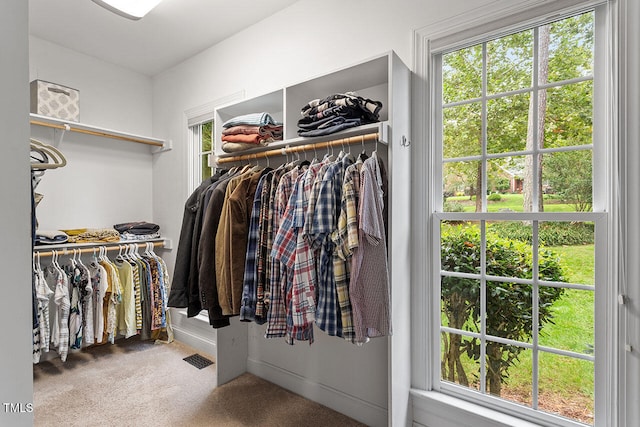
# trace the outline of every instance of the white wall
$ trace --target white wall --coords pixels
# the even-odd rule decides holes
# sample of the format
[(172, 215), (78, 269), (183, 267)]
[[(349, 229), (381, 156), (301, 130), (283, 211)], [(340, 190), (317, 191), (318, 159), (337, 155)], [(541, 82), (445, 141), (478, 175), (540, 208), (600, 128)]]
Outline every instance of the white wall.
[[(433, 22), (492, 1), (457, 0), (445, 2), (434, 0), (369, 1), (359, 0), (348, 1), (328, 0), (321, 3), (303, 0), (154, 78), (154, 132), (174, 141), (174, 150), (157, 157), (154, 167), (154, 213), (159, 221), (167, 225), (169, 234), (177, 241), (183, 210), (183, 204), (188, 195), (186, 168), (185, 111), (242, 91), (250, 98), (345, 67), (393, 49), (407, 65), (411, 66), (413, 30)], [(386, 339), (379, 339), (358, 348), (337, 338), (324, 336), (322, 331), (316, 331), (317, 341), (310, 347), (304, 342), (291, 347), (280, 340), (263, 339), (264, 328), (253, 325), (249, 329), (249, 370), (371, 425), (386, 425), (388, 348)]]
[[(59, 147), (69, 163), (63, 168), (47, 172), (36, 190), (45, 196), (36, 209), (40, 230), (80, 228), (109, 228), (118, 222), (145, 220), (153, 222), (152, 199), (152, 173), (153, 157), (149, 146), (66, 131), (60, 143), (60, 131), (32, 125), (32, 136)], [(80, 94), (80, 123), (146, 136), (152, 136), (152, 86), (150, 78), (35, 37), (30, 37), (30, 49), (29, 80), (39, 79), (60, 84), (79, 90)]]
[[(0, 118), (2, 157), (2, 166), (0, 170), (0, 232), (4, 243), (0, 260), (0, 269), (3, 273), (2, 294), (0, 301), (0, 322), (3, 326), (2, 337), (2, 364), (0, 368), (0, 425), (23, 426), (32, 426), (33, 414), (27, 411), (33, 400), (32, 373), (32, 342), (31, 338), (32, 324), (30, 260), (31, 256), (30, 195), (30, 182), (28, 159), (29, 152), (28, 143), (29, 131), (27, 118), (28, 108), (28, 3), (21, 0), (7, 0), (0, 3), (0, 56), (3, 70), (0, 82)], [(20, 404), (13, 413), (4, 404)]]

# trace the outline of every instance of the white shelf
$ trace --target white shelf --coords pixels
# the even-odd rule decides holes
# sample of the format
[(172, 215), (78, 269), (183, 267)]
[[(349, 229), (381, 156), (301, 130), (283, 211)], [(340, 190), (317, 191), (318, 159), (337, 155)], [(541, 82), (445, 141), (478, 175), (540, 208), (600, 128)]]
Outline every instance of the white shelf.
[(131, 142), (144, 144), (156, 147), (157, 151), (153, 152), (165, 151), (171, 149), (170, 142), (162, 139), (133, 134), (129, 133), (87, 124), (54, 118), (32, 113), (30, 115), (30, 123), (34, 125), (47, 127), (63, 131), (77, 132), (96, 136), (126, 141)]
[[(382, 102), (382, 107), (379, 113), (380, 123), (391, 122), (392, 112), (391, 104), (392, 98), (390, 81), (392, 77), (391, 66), (396, 64), (390, 52), (342, 69), (282, 88), (275, 91), (220, 107), (215, 112), (214, 153), (219, 159), (235, 155), (256, 153), (276, 148), (321, 142), (366, 133), (379, 123), (361, 126), (348, 131), (315, 138), (302, 138), (298, 136), (298, 122), (301, 117), (301, 108), (311, 100), (324, 98), (337, 93), (355, 92), (362, 97)], [(275, 120), (283, 122), (283, 141), (272, 142), (268, 146), (246, 150), (236, 153), (224, 153), (221, 148), (222, 124), (231, 117), (258, 112), (268, 112)]]

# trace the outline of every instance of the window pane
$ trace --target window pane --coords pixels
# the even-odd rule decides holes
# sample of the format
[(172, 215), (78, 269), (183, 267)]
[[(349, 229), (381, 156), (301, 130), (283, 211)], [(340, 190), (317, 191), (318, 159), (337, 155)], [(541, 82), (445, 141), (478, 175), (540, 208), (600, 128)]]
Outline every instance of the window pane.
[(592, 108), (592, 80), (579, 83), (540, 91), (540, 102), (542, 102), (546, 91), (546, 110), (544, 128), (544, 148), (552, 148), (593, 144), (592, 133), (593, 129)]
[(201, 152), (207, 152), (212, 150), (213, 122), (207, 122), (202, 124), (201, 132), (202, 138), (201, 148)]
[(497, 39), (487, 43), (487, 93), (491, 94), (505, 92), (530, 87), (532, 82), (533, 46), (533, 38), (532, 31), (525, 31)]
[(211, 169), (208, 164), (208, 155), (204, 154), (206, 155), (201, 156), (201, 172), (202, 170), (201, 176), (201, 180), (207, 179), (207, 178), (211, 177)]
[[(593, 354), (594, 348), (594, 293), (586, 290), (550, 288), (542, 286), (540, 290), (540, 316), (552, 320), (540, 330), (539, 345), (586, 354)], [(553, 298), (549, 296), (557, 294), (562, 291), (561, 297), (549, 306), (548, 301)]]
[[(486, 252), (487, 274), (507, 278), (532, 279), (532, 249), (530, 241), (525, 240), (524, 236), (529, 233), (531, 228), (531, 223), (527, 221), (496, 221), (489, 226), (487, 233)], [(497, 286), (505, 286), (508, 284), (497, 284)]]
[(443, 55), (442, 64), (442, 78), (443, 104), (471, 99), (480, 98), (482, 90), (482, 73), (477, 71), (482, 70), (482, 50), (481, 45), (474, 46)]
[(447, 108), (443, 110), (443, 154), (444, 158), (453, 158), (473, 156), (481, 154), (482, 131), (481, 108), (481, 103), (473, 103)]
[(487, 282), (487, 305), (486, 322), (487, 334), (497, 337), (504, 338), (527, 343), (531, 343), (532, 339), (532, 285), (526, 284), (491, 281)]
[(594, 367), (592, 362), (574, 358), (549, 353), (541, 352), (539, 358), (539, 409), (593, 425), (594, 417)]
[(441, 225), (441, 269), (445, 271), (480, 274), (480, 229), (478, 224), (469, 223), (459, 224), (455, 224), (443, 222)]
[(544, 188), (544, 210), (548, 212), (592, 212), (593, 189), (592, 180), (592, 154), (591, 150), (576, 151), (549, 153), (543, 155), (542, 179)]
[(526, 93), (487, 100), (487, 149), (488, 153), (499, 153), (521, 151), (526, 149), (530, 97), (530, 93)]
[(478, 161), (470, 161), (466, 162), (451, 162), (443, 164), (443, 182), (444, 190), (443, 209), (447, 212), (473, 212), (480, 211), (482, 198), (476, 196), (481, 185), (481, 175), (480, 168), (482, 163)]
[(548, 81), (552, 82), (593, 75), (593, 69), (594, 55), (593, 51), (594, 43), (594, 16), (593, 11), (549, 24), (548, 45), (548, 52), (546, 52), (541, 42), (540, 57), (548, 56)]
[[(556, 259), (562, 268), (563, 281), (577, 284), (590, 285), (595, 285), (595, 269), (594, 224), (589, 222), (549, 222), (540, 222), (539, 231), (539, 243), (544, 246), (540, 248), (540, 259)], [(540, 279), (550, 281), (556, 281), (553, 274), (546, 270), (543, 263), (540, 268)], [(553, 267), (553, 262), (548, 264)]]
[(487, 208), (488, 212), (523, 212), (523, 196), (522, 194), (525, 165), (523, 156), (510, 157), (488, 160), (487, 183), (488, 187)]
[(480, 331), (480, 319), (478, 315), (480, 311), (480, 282), (476, 280), (456, 277), (442, 276), (441, 281), (441, 318), (442, 326), (479, 333)]
[(490, 394), (517, 403), (530, 407), (532, 404), (532, 351), (521, 347), (503, 344), (487, 340), (486, 355), (486, 361), (487, 365), (486, 374), (486, 391)]
[[(533, 351), (528, 349), (520, 348), (512, 346), (504, 346), (501, 349), (503, 353), (510, 354), (507, 349), (512, 353), (517, 355), (517, 359), (512, 359), (513, 365), (509, 366), (506, 365), (507, 358), (503, 356), (502, 371), (504, 375), (503, 381), (499, 396), (504, 399), (526, 406), (531, 407), (533, 403), (532, 395), (533, 371)], [(488, 386), (487, 391), (494, 395), (499, 395)], [(491, 358), (486, 361), (491, 364)], [(491, 351), (491, 345), (487, 348)], [(497, 343), (492, 344), (497, 346)]]
[(441, 335), (441, 379), (477, 390), (480, 390), (480, 366), (478, 362), (480, 355), (479, 340), (456, 334), (443, 332)]

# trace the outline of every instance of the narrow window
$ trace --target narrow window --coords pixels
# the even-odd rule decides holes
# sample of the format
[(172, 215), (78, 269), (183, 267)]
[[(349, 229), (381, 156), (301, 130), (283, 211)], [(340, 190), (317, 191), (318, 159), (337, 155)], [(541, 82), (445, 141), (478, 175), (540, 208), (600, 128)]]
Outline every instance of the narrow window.
[(213, 152), (213, 121), (209, 120), (189, 126), (189, 134), (191, 149), (191, 186), (190, 190), (193, 191), (204, 180), (212, 175), (211, 159)]

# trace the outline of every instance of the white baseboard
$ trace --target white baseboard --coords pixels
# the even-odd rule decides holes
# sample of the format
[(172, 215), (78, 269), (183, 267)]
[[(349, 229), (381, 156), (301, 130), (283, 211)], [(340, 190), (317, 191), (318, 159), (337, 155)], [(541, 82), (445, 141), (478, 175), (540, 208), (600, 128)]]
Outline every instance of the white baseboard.
[(388, 416), (387, 409), (371, 403), (328, 386), (311, 381), (297, 374), (265, 362), (249, 358), (247, 362), (247, 371), (253, 374), (302, 396), (335, 410), (369, 426), (376, 427), (386, 427)]
[(194, 317), (188, 318), (186, 309), (178, 309), (172, 308), (171, 313), (172, 325), (175, 340), (182, 342), (207, 355), (215, 358), (217, 354), (216, 339), (217, 335), (215, 330), (209, 324), (207, 316), (202, 314)]
[(217, 354), (216, 351), (216, 341), (206, 339), (187, 330), (179, 326), (173, 325), (174, 336), (175, 340), (179, 341), (192, 347), (200, 352), (205, 353), (203, 356), (207, 355), (213, 357)]

